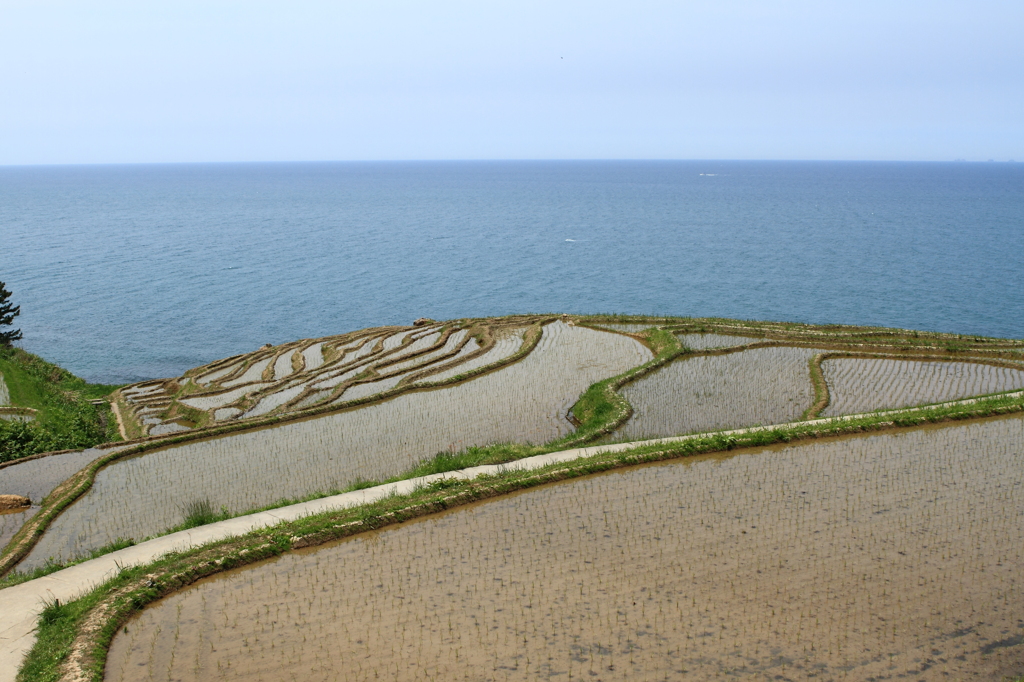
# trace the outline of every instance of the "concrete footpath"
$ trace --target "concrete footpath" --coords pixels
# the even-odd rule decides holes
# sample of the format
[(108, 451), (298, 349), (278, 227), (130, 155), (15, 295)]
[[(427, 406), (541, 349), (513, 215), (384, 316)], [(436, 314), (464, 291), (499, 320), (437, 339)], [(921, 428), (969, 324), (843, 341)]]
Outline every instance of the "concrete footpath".
[[(170, 552), (184, 550), (280, 523), (327, 511), (348, 508), (376, 501), (393, 494), (408, 494), (418, 487), (443, 478), (472, 479), (485, 474), (495, 474), (512, 469), (529, 470), (598, 454), (628, 450), (647, 445), (675, 443), (711, 435), (735, 435), (792, 426), (811, 426), (852, 420), (866, 416), (862, 414), (800, 422), (626, 443), (611, 444), (571, 449), (527, 458), (506, 464), (481, 466), (401, 481), (235, 518), (156, 538), (0, 591), (0, 682), (13, 682), (24, 656), (34, 644), (36, 622), (45, 602), (55, 599), (65, 602), (72, 600), (114, 576), (121, 567), (148, 563)], [(975, 403), (978, 398), (933, 405), (930, 409)], [(873, 415), (897, 415), (911, 410), (905, 409), (878, 413)], [(1024, 391), (1018, 391), (1001, 397), (1023, 397)]]

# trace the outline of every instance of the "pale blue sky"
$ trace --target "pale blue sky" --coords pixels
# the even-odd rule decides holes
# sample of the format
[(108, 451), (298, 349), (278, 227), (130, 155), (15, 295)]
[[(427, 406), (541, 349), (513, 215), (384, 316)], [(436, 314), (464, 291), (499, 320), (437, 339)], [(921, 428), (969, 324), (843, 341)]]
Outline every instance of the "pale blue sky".
[(981, 160), (1024, 159), (1024, 2), (577, 2), (232, 2), (0, 2), (0, 164), (290, 160), (627, 158)]

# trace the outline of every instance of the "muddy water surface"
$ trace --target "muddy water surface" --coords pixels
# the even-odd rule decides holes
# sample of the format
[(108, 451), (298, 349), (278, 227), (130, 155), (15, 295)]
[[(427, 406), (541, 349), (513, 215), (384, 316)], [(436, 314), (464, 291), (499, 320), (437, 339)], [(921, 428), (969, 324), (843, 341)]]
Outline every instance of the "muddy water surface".
[(1024, 673), (1024, 601), (1019, 573), (1024, 551), (1024, 418), (1014, 418), (821, 442), (739, 455), (634, 468), (543, 487), (315, 549), (298, 552), (201, 582), (148, 608), (115, 637), (107, 663), (106, 680), (527, 680), (832, 679), (993, 680)]
[(822, 361), (822, 370), (829, 387), (830, 403), (821, 416), (829, 416), (903, 407), (954, 400), (971, 396), (1024, 388), (1024, 370), (975, 363), (915, 361), (887, 359), (833, 358)]
[(624, 387), (621, 392), (634, 407), (634, 415), (614, 436), (621, 439), (635, 440), (719, 429), (782, 423), (796, 420), (813, 403), (813, 387), (810, 380), (808, 361), (819, 351), (803, 348), (769, 347), (722, 355), (684, 357)]

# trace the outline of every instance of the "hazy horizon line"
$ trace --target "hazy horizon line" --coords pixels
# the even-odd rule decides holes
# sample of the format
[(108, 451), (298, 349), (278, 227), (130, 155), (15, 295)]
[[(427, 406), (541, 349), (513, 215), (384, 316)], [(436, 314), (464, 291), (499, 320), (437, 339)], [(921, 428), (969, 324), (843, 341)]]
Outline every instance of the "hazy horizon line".
[(1015, 159), (965, 159), (961, 158), (947, 159), (847, 159), (767, 158), (582, 158), (476, 158), (342, 159), (248, 160), (156, 161), (69, 162), (65, 163), (0, 163), (0, 169), (30, 168), (136, 166), (234, 165), (347, 164), (486, 163), (855, 163), (908, 164), (1016, 164)]

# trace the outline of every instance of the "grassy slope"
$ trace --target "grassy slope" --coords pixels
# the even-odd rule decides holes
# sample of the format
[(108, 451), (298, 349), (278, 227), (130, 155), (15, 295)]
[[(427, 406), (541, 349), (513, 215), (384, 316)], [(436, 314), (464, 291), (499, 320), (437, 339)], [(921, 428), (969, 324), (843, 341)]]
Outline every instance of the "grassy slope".
[(32, 408), (38, 411), (34, 422), (25, 423), (0, 420), (0, 462), (49, 451), (86, 447), (116, 439), (116, 427), (105, 408), (96, 408), (88, 401), (109, 394), (116, 386), (89, 383), (58, 366), (19, 348), (0, 349), (0, 371), (8, 388), (12, 406)]

